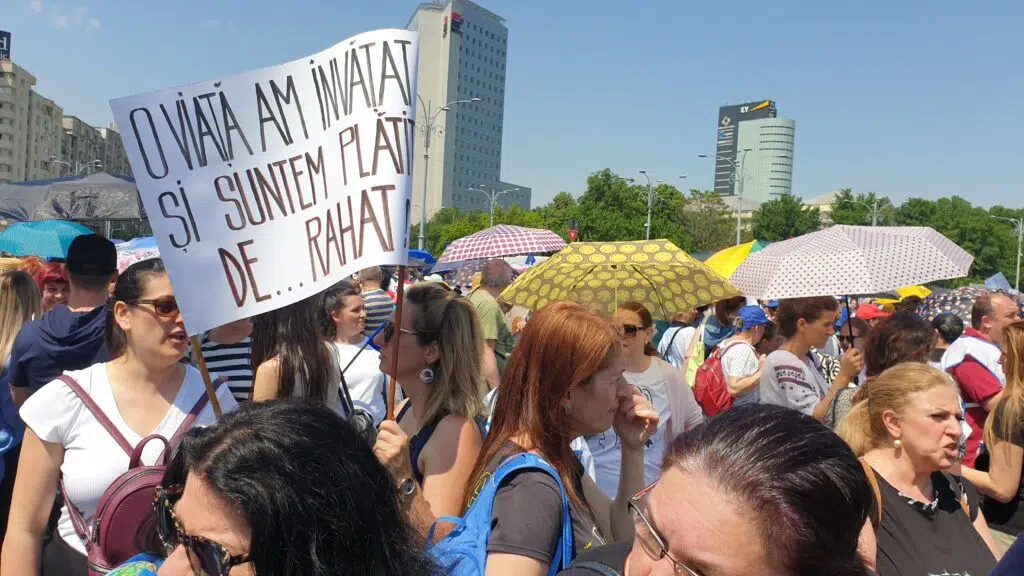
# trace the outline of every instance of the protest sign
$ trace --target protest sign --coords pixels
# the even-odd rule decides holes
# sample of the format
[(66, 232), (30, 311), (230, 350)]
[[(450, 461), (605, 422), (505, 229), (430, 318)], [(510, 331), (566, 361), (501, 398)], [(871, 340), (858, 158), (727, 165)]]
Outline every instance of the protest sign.
[(320, 292), (362, 268), (372, 265), (405, 263), (415, 115), (418, 36), (408, 30), (379, 30), (358, 35), (307, 58), (226, 78), (132, 96), (110, 101), (136, 180), (189, 333), (195, 334), (229, 322), (276, 309)]

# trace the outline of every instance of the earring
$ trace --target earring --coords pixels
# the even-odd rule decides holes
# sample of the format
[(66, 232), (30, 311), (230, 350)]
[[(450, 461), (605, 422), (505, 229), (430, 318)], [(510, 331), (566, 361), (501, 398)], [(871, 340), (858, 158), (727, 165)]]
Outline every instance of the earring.
[(565, 404), (562, 405), (563, 409), (566, 415), (567, 415), (571, 414), (572, 410), (571, 405)]
[(901, 440), (897, 439), (893, 441), (893, 446), (895, 449), (899, 449), (902, 447), (902, 443)]
[(420, 378), (422, 383), (428, 385), (433, 384), (436, 380), (436, 375), (434, 370), (428, 367), (423, 369), (420, 374)]

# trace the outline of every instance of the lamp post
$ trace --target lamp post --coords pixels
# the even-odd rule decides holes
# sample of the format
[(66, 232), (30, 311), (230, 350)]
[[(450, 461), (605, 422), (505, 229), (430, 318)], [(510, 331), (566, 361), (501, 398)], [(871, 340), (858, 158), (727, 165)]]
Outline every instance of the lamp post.
[(648, 184), (647, 205), (646, 240), (650, 240), (651, 233), (653, 198), (653, 187), (649, 176), (646, 170), (641, 169), (637, 171), (646, 178)]
[(1020, 287), (1019, 283), (1020, 279), (1021, 259), (1022, 242), (1024, 242), (1024, 218), (1010, 218), (1006, 217), (992, 216), (992, 218), (1010, 223), (1015, 229), (1017, 233), (1017, 246), (1016, 269), (1015, 282), (1014, 286), (1015, 290), (1019, 291)]
[(503, 196), (508, 193), (521, 190), (518, 188), (513, 188), (502, 191), (499, 192), (492, 188), (490, 192), (481, 189), (469, 188), (469, 190), (479, 192), (488, 197), (489, 201), (490, 222), (490, 226), (494, 227), (494, 211), (497, 201)]
[(441, 112), (447, 112), (456, 104), (481, 102), (480, 98), (473, 98), (466, 100), (455, 100), (436, 109), (432, 109), (432, 103), (429, 99), (425, 102), (418, 93), (417, 98), (424, 111), (425, 121), (418, 124), (416, 129), (424, 138), (424, 173), (420, 228), (417, 247), (421, 250), (425, 249), (425, 229), (427, 217), (427, 199), (429, 164), (429, 150), (432, 137), (435, 133), (441, 137), (442, 129), (435, 123)]
[[(721, 160), (729, 163), (734, 169), (734, 173), (731, 179), (732, 185), (738, 182), (737, 199), (737, 216), (736, 239), (736, 245), (740, 245), (742, 238), (742, 217), (743, 203), (744, 185), (747, 175), (745, 171), (746, 160), (746, 156), (753, 148), (746, 148), (742, 150), (743, 154), (738, 163), (732, 159), (721, 156), (716, 156), (716, 160)], [(788, 158), (789, 156), (784, 154), (768, 155), (767, 158)], [(697, 158), (708, 158), (708, 154), (698, 154)]]
[[(873, 227), (877, 226), (880, 219), (883, 215), (880, 210), (885, 206), (879, 202), (881, 200), (875, 197), (870, 205), (865, 202), (854, 200), (851, 203), (862, 205), (869, 209), (869, 216), (871, 220), (871, 226)], [(884, 203), (888, 204), (890, 200), (886, 199)]]
[(68, 166), (68, 173), (76, 176), (80, 174), (83, 170), (94, 167), (98, 169), (102, 167), (102, 161), (98, 159), (95, 159), (85, 163), (80, 162), (76, 162), (74, 166), (68, 162), (56, 160), (56, 156), (50, 155), (50, 161), (55, 164)]

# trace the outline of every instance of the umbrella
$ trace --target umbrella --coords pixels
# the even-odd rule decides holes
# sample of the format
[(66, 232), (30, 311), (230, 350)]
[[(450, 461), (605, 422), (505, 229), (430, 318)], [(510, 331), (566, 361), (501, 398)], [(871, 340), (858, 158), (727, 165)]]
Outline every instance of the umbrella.
[(35, 222), (19, 222), (12, 225), (0, 234), (0, 251), (7, 252), (16, 256), (27, 256), (32, 255), (44, 258), (66, 258), (68, 248), (74, 238), (94, 232), (82, 224), (60, 220), (48, 220)]
[(553, 232), (543, 229), (527, 228), (502, 224), (478, 232), (455, 241), (446, 247), (438, 262), (438, 269), (442, 263), (448, 263), (526, 254), (556, 252), (566, 247), (565, 241)]
[(422, 268), (423, 274), (428, 274), (436, 263), (436, 258), (431, 254), (425, 250), (413, 249), (409, 249), (408, 254), (408, 266), (415, 268)]
[(118, 268), (119, 272), (124, 272), (128, 267), (137, 262), (159, 257), (160, 255), (154, 236), (135, 238), (128, 242), (123, 243), (116, 246), (117, 254)]
[(910, 286), (899, 288), (896, 291), (897, 298), (876, 298), (875, 302), (882, 305), (891, 304), (897, 304), (908, 298), (915, 297), (920, 298), (924, 298), (930, 295), (932, 292), (929, 288), (917, 285), (919, 286)]
[(715, 253), (703, 262), (721, 276), (728, 278), (733, 274), (740, 265), (745, 260), (752, 254), (760, 251), (768, 245), (757, 240), (723, 249)]
[(981, 296), (996, 291), (985, 288), (971, 287), (963, 287), (952, 291), (939, 294), (933, 294), (923, 299), (915, 313), (930, 322), (937, 316), (944, 313), (952, 313), (958, 316), (968, 326), (971, 321), (971, 310), (976, 299)]
[(829, 228), (770, 245), (743, 261), (730, 280), (747, 295), (760, 299), (792, 298), (825, 295), (853, 295), (883, 292), (906, 286), (966, 276), (974, 260), (972, 256), (935, 230), (925, 227), (879, 227), (836, 225)]
[[(454, 286), (470, 286), (472, 276), (483, 269), (484, 265), (492, 259), (477, 259), (453, 264), (441, 273), (447, 282)], [(531, 254), (525, 257), (521, 256), (506, 257), (502, 259), (511, 265), (515, 271), (513, 275), (513, 280), (521, 273), (532, 266), (547, 259), (545, 256), (535, 256)]]
[(591, 305), (606, 313), (612, 314), (620, 302), (637, 301), (645, 305), (655, 318), (668, 320), (678, 312), (740, 295), (740, 291), (727, 280), (684, 252), (667, 240), (598, 243), (580, 242), (571, 244), (542, 263), (529, 269), (500, 294), (502, 301), (535, 310), (550, 302), (561, 300), (571, 300)]
[(42, 221), (51, 219), (80, 220), (137, 220), (146, 218), (145, 210), (140, 200), (136, 184), (131, 177), (103, 173), (85, 176), (77, 176), (48, 180), (0, 184), (0, 216), (9, 220), (28, 221)]

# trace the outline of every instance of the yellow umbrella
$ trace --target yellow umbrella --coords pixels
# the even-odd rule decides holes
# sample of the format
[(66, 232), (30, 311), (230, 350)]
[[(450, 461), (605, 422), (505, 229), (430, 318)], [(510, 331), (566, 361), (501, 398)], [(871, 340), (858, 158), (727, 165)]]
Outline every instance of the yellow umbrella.
[(717, 252), (707, 259), (704, 263), (717, 273), (725, 278), (729, 278), (736, 270), (751, 254), (759, 251), (765, 247), (765, 244), (755, 240), (750, 242), (726, 248)]
[(931, 290), (923, 286), (908, 286), (897, 289), (896, 292), (900, 297), (899, 299), (875, 299), (875, 302), (883, 305), (892, 304), (896, 304), (909, 297), (915, 297), (924, 298), (931, 294)]
[(667, 240), (596, 243), (575, 242), (524, 273), (500, 295), (502, 301), (535, 310), (552, 301), (570, 300), (586, 304), (611, 315), (620, 302), (635, 301), (643, 303), (657, 319), (669, 320), (678, 312), (741, 295), (740, 291), (727, 280), (684, 252)]

